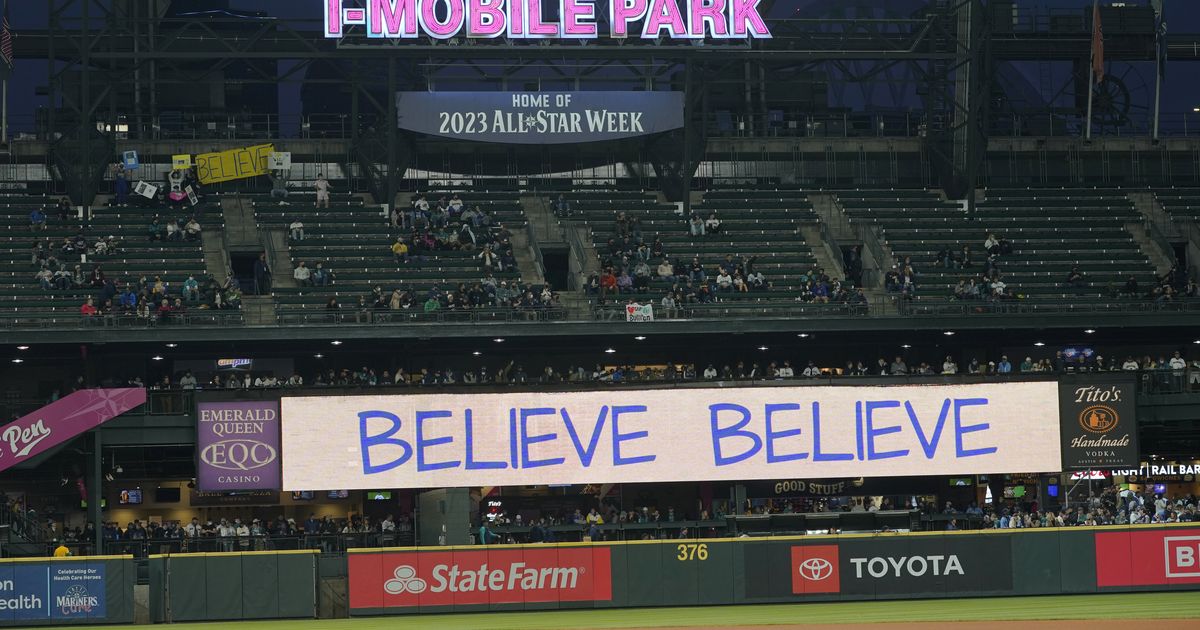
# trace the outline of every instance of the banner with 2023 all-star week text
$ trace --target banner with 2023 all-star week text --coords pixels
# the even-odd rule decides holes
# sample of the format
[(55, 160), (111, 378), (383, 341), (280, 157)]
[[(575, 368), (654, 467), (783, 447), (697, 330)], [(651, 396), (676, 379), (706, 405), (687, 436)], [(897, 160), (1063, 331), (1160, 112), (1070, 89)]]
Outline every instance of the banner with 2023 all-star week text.
[(1051, 381), (964, 385), (849, 387), (830, 386), (437, 395), (285, 397), (281, 400), (283, 490), (306, 490), (677, 481), (989, 474), (1061, 469), (1057, 384)]
[(397, 92), (398, 125), (401, 129), (450, 138), (512, 144), (559, 144), (613, 140), (648, 135), (681, 128), (683, 121), (683, 96), (681, 92), (585, 91), (577, 92)]

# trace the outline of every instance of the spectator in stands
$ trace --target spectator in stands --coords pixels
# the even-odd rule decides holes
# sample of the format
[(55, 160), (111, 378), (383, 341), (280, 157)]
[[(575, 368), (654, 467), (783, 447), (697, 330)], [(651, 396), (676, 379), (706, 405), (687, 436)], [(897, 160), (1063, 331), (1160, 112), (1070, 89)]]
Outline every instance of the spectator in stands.
[(272, 200), (277, 200), (279, 206), (288, 206), (287, 200), (289, 193), (287, 186), (287, 175), (285, 171), (280, 170), (271, 172), (268, 177), (272, 186), (270, 194)]
[(195, 217), (190, 217), (184, 227), (183, 231), (186, 241), (195, 241), (200, 239), (202, 230), (200, 225), (197, 221)]
[(173, 219), (166, 222), (166, 241), (181, 241), (183, 237), (183, 233), (179, 226), (178, 221)]
[(958, 373), (958, 365), (953, 359), (953, 357), (948, 355), (943, 363), (942, 374), (945, 375), (953, 375)]
[(294, 268), (293, 276), (296, 281), (298, 286), (303, 287), (311, 286), (311, 269), (309, 269), (304, 261), (300, 261), (295, 269)]
[(333, 282), (333, 275), (332, 271), (325, 269), (322, 263), (318, 263), (312, 274), (312, 281), (314, 286), (327, 286)]
[(566, 200), (563, 194), (559, 194), (557, 198), (552, 205), (553, 212), (556, 217), (565, 218), (570, 217), (572, 213), (572, 208), (570, 202)]
[(75, 213), (68, 198), (64, 197), (58, 201), (57, 208), (60, 222), (65, 224), (69, 221)]
[(391, 247), (391, 251), (397, 264), (407, 264), (409, 259), (409, 247), (402, 237), (398, 237)]
[(54, 275), (47, 266), (42, 266), (38, 272), (35, 275), (34, 279), (38, 282), (40, 287), (44, 290), (50, 290), (52, 287), (52, 282)]
[(270, 293), (271, 289), (271, 277), (272, 273), (265, 254), (261, 252), (259, 258), (255, 261), (254, 268), (254, 274), (257, 294), (262, 295)]
[(692, 237), (705, 236), (705, 222), (697, 213), (693, 212), (690, 217), (689, 222), (689, 232)]
[(998, 374), (1010, 374), (1012, 371), (1012, 366), (1008, 359), (1007, 355), (1002, 355), (1000, 362), (997, 365), (996, 370)]
[(130, 189), (129, 182), (123, 169), (117, 171), (114, 181), (115, 204), (119, 207), (127, 206)]
[(999, 255), (1000, 251), (1000, 241), (996, 237), (994, 233), (988, 233), (985, 239), (983, 247), (985, 252), (991, 255)]
[(704, 233), (708, 235), (714, 235), (720, 233), (722, 223), (714, 211), (712, 212), (704, 224)]
[(602, 305), (608, 296), (617, 292), (617, 278), (613, 271), (613, 267), (606, 267), (600, 275), (600, 287), (599, 294), (600, 302)]
[(164, 227), (160, 223), (159, 219), (156, 215), (147, 229), (147, 235), (150, 241), (162, 241), (165, 233)]
[(89, 297), (80, 308), (80, 314), (86, 317), (93, 317), (98, 316), (99, 312), (94, 303), (93, 298)]
[(1085, 276), (1080, 271), (1078, 267), (1074, 266), (1068, 274), (1066, 278), (1066, 285), (1071, 288), (1081, 288), (1085, 286), (1086, 280)]
[(290, 237), (293, 241), (304, 241), (304, 224), (297, 218), (289, 225)]
[(318, 173), (314, 186), (316, 190), (316, 207), (329, 209), (330, 201), (330, 193), (331, 187), (328, 181), (322, 173)]
[(716, 271), (716, 284), (719, 291), (724, 292), (728, 292), (732, 291), (732, 278), (726, 269), (722, 268), (718, 268)]
[(181, 294), (184, 300), (191, 304), (199, 301), (199, 282), (190, 274), (187, 279), (183, 282), (181, 289)]
[(969, 268), (973, 266), (972, 257), (972, 253), (969, 245), (964, 245), (958, 254), (955, 260), (959, 268)]
[(46, 224), (47, 218), (40, 207), (33, 209), (29, 216), (30, 220), (30, 227), (31, 231), (44, 231), (46, 228)]

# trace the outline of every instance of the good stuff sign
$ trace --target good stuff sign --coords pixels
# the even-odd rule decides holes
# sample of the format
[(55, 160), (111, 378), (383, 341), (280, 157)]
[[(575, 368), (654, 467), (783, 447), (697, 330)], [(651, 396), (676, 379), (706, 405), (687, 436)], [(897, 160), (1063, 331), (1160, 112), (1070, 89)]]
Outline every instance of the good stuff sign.
[(200, 490), (211, 491), (278, 489), (280, 484), (279, 461), (279, 428), (278, 405), (273, 401), (255, 401), (251, 402), (202, 402), (198, 404), (198, 468), (197, 483)]
[(998, 384), (874, 387), (794, 387), (489, 394), (282, 398), (284, 490), (389, 488), (754, 479), (996, 474), (1033, 470), (1056, 471), (1061, 466), (1056, 382), (1021, 382)]

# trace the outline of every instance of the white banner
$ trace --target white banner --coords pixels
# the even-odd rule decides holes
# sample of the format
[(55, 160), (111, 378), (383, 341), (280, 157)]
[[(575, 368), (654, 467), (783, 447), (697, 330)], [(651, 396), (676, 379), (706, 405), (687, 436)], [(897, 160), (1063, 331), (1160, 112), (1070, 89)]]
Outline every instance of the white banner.
[(135, 193), (148, 199), (154, 199), (159, 190), (157, 186), (140, 181), (135, 184), (134, 191)]
[(997, 384), (873, 387), (833, 386), (601, 391), (566, 393), (442, 394), (282, 398), (283, 490), (458, 487), (513, 485), (987, 474), (1061, 470), (1057, 383), (1022, 382)]
[(627, 319), (628, 322), (645, 322), (654, 321), (654, 316), (652, 304), (634, 304), (628, 304), (625, 306)]
[(289, 152), (273, 152), (268, 157), (268, 166), (269, 170), (287, 170), (291, 168), (291, 160), (292, 154)]

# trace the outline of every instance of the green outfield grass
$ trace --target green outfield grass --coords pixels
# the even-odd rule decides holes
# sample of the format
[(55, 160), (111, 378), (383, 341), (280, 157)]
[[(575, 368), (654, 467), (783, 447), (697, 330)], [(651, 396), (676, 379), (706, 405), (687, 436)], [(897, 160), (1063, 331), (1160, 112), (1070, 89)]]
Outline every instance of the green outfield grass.
[(396, 630), (436, 628), (440, 630), (530, 630), (620, 628), (648, 628), (672, 626), (699, 626), (716, 628), (733, 625), (759, 625), (950, 621), (992, 621), (1108, 619), (1200, 618), (1200, 594), (1192, 592), (1122, 594), (903, 601), (622, 609), (404, 616), (325, 620), (173, 624), (171, 630), (217, 630), (227, 628), (243, 630)]

